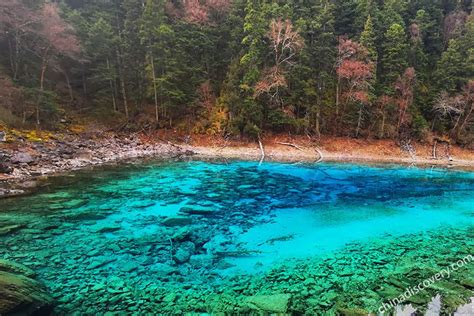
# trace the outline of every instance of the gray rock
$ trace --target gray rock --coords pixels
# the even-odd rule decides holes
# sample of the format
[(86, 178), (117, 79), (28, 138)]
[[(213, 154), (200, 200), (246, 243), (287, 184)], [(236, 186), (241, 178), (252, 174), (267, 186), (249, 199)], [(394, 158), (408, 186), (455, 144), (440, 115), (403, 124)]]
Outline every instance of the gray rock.
[(0, 131), (0, 142), (6, 142), (6, 132), (2, 131)]
[(32, 163), (34, 160), (34, 158), (29, 154), (25, 152), (16, 152), (11, 158), (11, 162), (14, 164), (19, 164), (23, 163), (28, 164)]
[(0, 173), (9, 174), (13, 172), (13, 168), (7, 163), (3, 162), (0, 162)]

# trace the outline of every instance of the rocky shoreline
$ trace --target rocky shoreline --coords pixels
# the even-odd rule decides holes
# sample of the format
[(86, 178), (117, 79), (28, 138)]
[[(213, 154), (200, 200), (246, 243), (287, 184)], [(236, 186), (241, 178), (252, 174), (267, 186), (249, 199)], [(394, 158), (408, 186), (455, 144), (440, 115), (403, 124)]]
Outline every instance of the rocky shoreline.
[(71, 135), (64, 135), (59, 139), (55, 139), (44, 142), (31, 142), (20, 139), (10, 144), (0, 142), (0, 198), (25, 194), (36, 186), (36, 179), (49, 175), (58, 174), (94, 166), (115, 163), (135, 159), (151, 157), (156, 158), (173, 158), (194, 155), (192, 151), (170, 143), (158, 142), (144, 142), (137, 136), (132, 135), (122, 137), (118, 135), (96, 138), (88, 138)]
[(356, 150), (349, 149), (353, 144), (345, 144), (341, 149), (333, 144), (342, 140), (327, 140), (320, 149), (300, 139), (292, 143), (278, 142), (268, 139), (261, 148), (256, 144), (229, 143), (223, 146), (195, 144), (175, 144), (159, 138), (155, 141), (149, 139), (145, 140), (140, 134), (122, 134), (94, 135), (60, 134), (49, 140), (40, 142), (27, 140), (21, 137), (17, 137), (13, 140), (0, 142), (0, 198), (21, 195), (29, 192), (36, 187), (35, 179), (51, 175), (60, 174), (93, 166), (117, 163), (135, 159), (154, 158), (170, 159), (191, 156), (204, 160), (211, 159), (225, 159), (258, 160), (262, 159), (262, 149), (266, 161), (299, 162), (317, 162), (321, 161), (338, 162), (351, 162), (373, 164), (400, 164), (427, 167), (433, 166), (466, 170), (474, 170), (474, 163), (473, 154), (469, 151), (458, 149), (461, 156), (456, 156), (452, 159), (432, 159), (426, 154), (427, 148), (418, 148), (419, 153), (416, 157), (412, 157), (406, 153), (400, 152), (398, 148), (387, 148), (386, 144), (382, 146), (377, 145), (374, 153), (373, 143)]

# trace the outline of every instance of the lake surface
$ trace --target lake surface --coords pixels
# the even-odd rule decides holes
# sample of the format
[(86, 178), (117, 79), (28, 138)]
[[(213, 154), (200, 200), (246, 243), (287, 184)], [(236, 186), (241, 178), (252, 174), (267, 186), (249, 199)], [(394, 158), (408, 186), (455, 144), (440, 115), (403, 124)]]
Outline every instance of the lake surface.
[[(286, 307), (288, 312), (314, 314), (335, 314), (356, 315), (365, 311), (377, 311), (382, 304), (474, 252), (474, 172), (388, 166), (381, 167), (349, 164), (297, 164), (241, 162), (159, 162), (100, 168), (49, 179), (34, 195), (0, 200), (0, 225), (21, 224), (21, 229), (0, 237), (0, 257), (23, 264), (35, 270), (57, 301), (56, 313), (78, 313), (101, 314), (111, 310), (126, 314), (161, 313), (168, 314), (189, 312), (210, 313), (245, 313)], [(474, 263), (469, 263), (410, 298), (406, 303), (424, 307), (435, 295), (440, 294), (444, 303), (443, 312), (453, 311), (473, 296)]]

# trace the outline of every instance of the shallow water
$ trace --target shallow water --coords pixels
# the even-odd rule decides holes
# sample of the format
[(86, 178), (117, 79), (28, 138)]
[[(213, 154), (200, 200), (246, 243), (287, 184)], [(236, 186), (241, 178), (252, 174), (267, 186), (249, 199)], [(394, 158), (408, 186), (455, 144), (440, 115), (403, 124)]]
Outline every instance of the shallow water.
[[(0, 257), (22, 263), (34, 269), (58, 302), (57, 313), (79, 312), (96, 314), (107, 311), (180, 313), (185, 312), (247, 312), (256, 308), (246, 300), (255, 295), (292, 294), (289, 311), (313, 313), (319, 312), (338, 313), (349, 308), (359, 308), (374, 312), (382, 302), (403, 292), (404, 288), (468, 254), (473, 254), (474, 173), (439, 169), (421, 169), (396, 166), (382, 167), (346, 164), (299, 164), (239, 162), (158, 162), (93, 169), (51, 179), (34, 195), (0, 201), (0, 224), (24, 224), (18, 231), (0, 237)], [(428, 289), (415, 304), (422, 304), (436, 293), (455, 296), (449, 308), (459, 305), (472, 294), (472, 287), (455, 285), (473, 283), (472, 263), (455, 273), (444, 287)], [(177, 226), (164, 225), (163, 220), (179, 216)]]

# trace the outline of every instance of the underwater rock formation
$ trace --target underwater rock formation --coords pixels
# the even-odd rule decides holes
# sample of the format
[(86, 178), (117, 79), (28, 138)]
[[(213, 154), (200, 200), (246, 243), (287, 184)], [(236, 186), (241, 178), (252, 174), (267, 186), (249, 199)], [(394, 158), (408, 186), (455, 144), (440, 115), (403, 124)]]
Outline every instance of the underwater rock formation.
[(28, 314), (39, 313), (42, 315), (48, 315), (52, 310), (52, 299), (46, 291), (45, 287), (39, 282), (33, 279), (34, 272), (25, 266), (4, 260), (0, 260), (0, 315), (17, 314)]
[(255, 309), (259, 311), (265, 312), (286, 313), (288, 309), (289, 301), (292, 295), (286, 294), (277, 294), (273, 295), (267, 295), (255, 296), (248, 298), (247, 303), (251, 309)]

